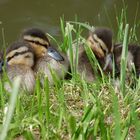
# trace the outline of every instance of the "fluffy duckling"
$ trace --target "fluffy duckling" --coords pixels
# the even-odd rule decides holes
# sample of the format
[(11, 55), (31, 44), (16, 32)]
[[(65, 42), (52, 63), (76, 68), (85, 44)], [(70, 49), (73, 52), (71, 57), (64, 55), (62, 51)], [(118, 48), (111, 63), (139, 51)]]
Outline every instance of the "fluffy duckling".
[[(27, 29), (27, 30), (23, 32), (22, 37), (24, 40), (24, 41), (28, 42), (31, 46), (35, 53), (36, 60), (34, 61), (36, 62), (34, 67), (34, 71), (37, 73), (41, 73), (45, 74), (48, 78), (50, 85), (53, 85), (54, 83), (52, 75), (51, 70), (53, 70), (59, 79), (63, 79), (65, 75), (68, 70), (69, 63), (67, 58), (63, 55), (58, 52), (57, 50), (52, 47), (50, 43), (46, 34), (41, 30), (37, 28), (30, 28), (32, 29)], [(44, 79), (42, 77), (41, 82), (43, 85)]]
[(95, 55), (104, 72), (112, 72), (113, 65), (112, 62), (112, 57), (113, 47), (112, 38), (113, 34), (111, 30), (109, 28), (105, 28), (101, 27), (103, 28), (99, 27), (101, 28), (97, 28), (92, 32), (90, 32), (90, 34), (87, 40), (88, 43)]
[(7, 49), (6, 54), (6, 69), (7, 75), (9, 79), (12, 82), (18, 75), (21, 79), (21, 88), (29, 92), (33, 92), (35, 85), (35, 78), (34, 73), (32, 69), (32, 68), (34, 64), (34, 55), (33, 51), (31, 47), (28, 43), (24, 42), (18, 42), (14, 43)]
[[(133, 44), (129, 44), (128, 47), (127, 63), (127, 70), (128, 72), (132, 72), (133, 70), (133, 65), (135, 66), (136, 74), (138, 78), (140, 74), (140, 46)], [(120, 72), (121, 55), (122, 53), (122, 44), (115, 44), (114, 47), (114, 52), (113, 50), (115, 62), (118, 70)]]
[[(110, 29), (106, 28), (96, 28), (94, 32), (90, 32), (89, 37), (87, 39), (87, 43), (92, 50), (101, 67), (104, 71), (104, 72), (108, 72), (112, 71), (113, 66), (112, 65), (112, 32)], [(79, 52), (78, 71), (80, 74), (84, 73), (86, 81), (91, 82), (95, 80), (95, 72), (94, 74), (93, 69), (87, 55), (83, 46), (84, 45), (80, 45), (79, 48)]]

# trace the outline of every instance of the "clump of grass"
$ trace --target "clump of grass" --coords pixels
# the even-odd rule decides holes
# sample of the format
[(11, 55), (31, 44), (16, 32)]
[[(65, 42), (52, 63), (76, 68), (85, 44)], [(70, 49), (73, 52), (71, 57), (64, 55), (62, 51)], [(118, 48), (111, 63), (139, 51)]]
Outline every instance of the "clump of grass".
[[(123, 42), (124, 38), (124, 33), (125, 25), (128, 24), (127, 15), (128, 8), (127, 5), (124, 0), (123, 1), (123, 10), (122, 8), (121, 13), (118, 13), (116, 7), (115, 10), (116, 14), (117, 26), (117, 42)], [(129, 25), (129, 29), (130, 33), (128, 37), (128, 43), (138, 43), (137, 32), (136, 32), (139, 26), (137, 16), (138, 18), (139, 4), (138, 2), (136, 9), (136, 12), (134, 17), (132, 17), (132, 19), (134, 22), (130, 27)]]

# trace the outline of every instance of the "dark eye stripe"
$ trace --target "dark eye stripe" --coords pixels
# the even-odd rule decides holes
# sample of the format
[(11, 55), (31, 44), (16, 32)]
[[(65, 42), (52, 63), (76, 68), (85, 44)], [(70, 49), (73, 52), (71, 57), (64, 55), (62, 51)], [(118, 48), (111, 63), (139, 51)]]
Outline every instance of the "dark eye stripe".
[(26, 55), (25, 58), (30, 58), (30, 55)]
[(93, 40), (96, 41), (94, 42), (99, 44), (102, 50), (104, 53), (105, 54), (106, 54), (106, 50), (104, 50), (104, 49), (100, 44), (101, 43), (98, 43), (98, 42), (93, 36)]
[(94, 37), (93, 35), (92, 38), (97, 44), (98, 42)]
[(19, 54), (24, 54), (30, 51), (28, 50), (29, 51), (17, 52), (12, 56), (7, 58), (7, 63), (9, 61), (16, 56), (21, 55)]
[(43, 47), (48, 48), (48, 46), (50, 46), (50, 43), (49, 45), (41, 43), (39, 41), (35, 41), (26, 39), (24, 40), (32, 43), (35, 43), (36, 45), (45, 46)]

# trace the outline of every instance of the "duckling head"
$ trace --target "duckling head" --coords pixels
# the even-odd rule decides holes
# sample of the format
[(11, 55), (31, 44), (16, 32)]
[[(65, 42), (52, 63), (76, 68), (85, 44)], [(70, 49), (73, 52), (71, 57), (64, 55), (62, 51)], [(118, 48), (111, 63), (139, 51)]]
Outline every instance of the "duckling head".
[(109, 71), (112, 71), (113, 67), (112, 60), (112, 50), (113, 52), (112, 38), (113, 34), (111, 30), (107, 28), (103, 28), (104, 27), (100, 28), (96, 28), (93, 32), (90, 32), (90, 34), (87, 40), (89, 44), (89, 45), (93, 51), (99, 61), (99, 58), (102, 62), (103, 60), (103, 69), (105, 72), (108, 68)]
[(22, 37), (24, 40), (25, 41), (29, 43), (30, 43), (30, 44), (33, 49), (35, 53), (36, 58), (40, 58), (48, 55), (52, 57), (54, 59), (58, 61), (63, 61), (64, 59), (51, 45), (47, 36), (41, 29), (35, 28), (30, 28), (32, 29), (28, 29), (23, 32)]
[(92, 33), (91, 31), (87, 40), (89, 43), (92, 49), (96, 56), (100, 58), (105, 57), (105, 55), (110, 53), (111, 51), (112, 53), (112, 38), (113, 34), (111, 30), (107, 28), (96, 28)]
[(32, 49), (30, 45), (31, 44), (29, 44), (26, 42), (16, 42), (14, 43), (7, 49), (6, 54), (6, 61), (7, 65), (25, 65), (31, 67), (33, 67), (34, 63), (34, 54)]

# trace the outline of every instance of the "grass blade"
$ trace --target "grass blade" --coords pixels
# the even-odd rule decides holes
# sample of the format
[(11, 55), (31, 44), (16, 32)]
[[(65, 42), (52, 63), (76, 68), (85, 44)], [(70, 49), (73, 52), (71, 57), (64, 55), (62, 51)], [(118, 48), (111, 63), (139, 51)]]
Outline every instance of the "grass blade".
[(122, 53), (121, 62), (121, 75), (120, 79), (121, 85), (121, 92), (123, 96), (125, 93), (125, 82), (126, 74), (127, 60), (128, 46), (128, 35), (129, 25), (127, 24), (125, 28), (124, 38), (123, 45)]
[(6, 118), (4, 122), (2, 131), (0, 136), (0, 140), (5, 140), (7, 135), (8, 129), (13, 115), (16, 103), (16, 101), (17, 97), (20, 84), (21, 79), (18, 77), (19, 78), (15, 79), (13, 86), (13, 90), (11, 95), (9, 104), (7, 113), (6, 114)]

